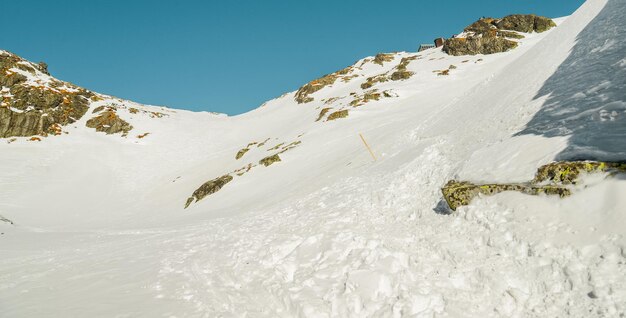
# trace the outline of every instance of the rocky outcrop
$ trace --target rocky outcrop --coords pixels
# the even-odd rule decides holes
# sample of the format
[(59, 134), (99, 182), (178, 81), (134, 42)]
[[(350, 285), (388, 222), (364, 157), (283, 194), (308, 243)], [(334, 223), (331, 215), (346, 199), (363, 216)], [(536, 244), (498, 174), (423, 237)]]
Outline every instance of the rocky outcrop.
[(409, 56), (411, 57), (406, 57), (402, 58), (398, 66), (396, 66), (396, 71), (391, 74), (389, 78), (394, 81), (407, 79), (411, 77), (414, 73), (410, 71), (407, 71), (407, 67), (409, 63), (417, 58), (417, 56)]
[(276, 155), (269, 156), (264, 158), (259, 161), (259, 164), (261, 164), (267, 167), (268, 166), (269, 166), (276, 162), (280, 162), (281, 160), (281, 159), (278, 154), (274, 154)]
[(347, 111), (349, 110), (341, 110), (332, 113), (328, 116), (327, 121), (336, 120), (336, 119), (348, 117), (349, 112)]
[(122, 136), (126, 136), (129, 131), (133, 129), (133, 126), (119, 117), (114, 110), (110, 109), (102, 112), (97, 116), (90, 119), (85, 123), (87, 127), (96, 129), (96, 131), (100, 132), (104, 132), (107, 134), (113, 134), (122, 133)]
[(322, 77), (312, 81), (299, 88), (295, 95), (295, 101), (301, 104), (311, 102), (315, 98), (308, 96), (318, 91), (327, 86), (334, 84), (337, 79), (341, 78), (344, 82), (348, 82), (348, 81), (353, 78), (357, 75), (349, 75), (354, 71), (354, 66), (350, 66), (338, 71), (331, 74), (326, 75)]
[(493, 23), (498, 29), (505, 30), (510, 30), (527, 33), (536, 32), (540, 33), (548, 30), (557, 25), (550, 19), (545, 17), (533, 15), (521, 15), (517, 14), (515, 15), (510, 15), (496, 21), (493, 21)]
[(479, 195), (492, 195), (506, 191), (517, 191), (526, 194), (534, 195), (543, 194), (565, 196), (571, 195), (570, 190), (564, 187), (549, 185), (536, 186), (536, 185), (520, 183), (521, 184), (484, 184), (478, 185), (467, 182), (462, 182), (451, 179), (442, 189), (443, 195), (450, 208), (453, 210), (460, 206), (468, 205), (473, 199)]
[(468, 205), (476, 197), (480, 195), (492, 195), (506, 191), (517, 191), (525, 194), (536, 195), (542, 194), (551, 195), (556, 195), (563, 197), (571, 195), (571, 190), (568, 185), (577, 184), (580, 175), (584, 173), (601, 173), (608, 172), (610, 176), (620, 173), (626, 173), (626, 163), (581, 161), (579, 162), (556, 162), (545, 165), (539, 168), (534, 179), (526, 183), (498, 184), (473, 184), (469, 182), (450, 180), (442, 189), (442, 193), (450, 208), (454, 210), (460, 206)]
[(505, 52), (514, 48), (517, 46), (517, 42), (510, 40), (510, 38), (519, 39), (525, 37), (517, 32), (523, 32), (527, 33), (534, 32), (543, 32), (557, 25), (551, 19), (544, 17), (533, 15), (510, 15), (501, 19), (483, 18), (473, 23), (464, 29), (464, 33), (461, 37), (447, 39), (444, 43), (442, 50), (450, 55), (464, 55), (491, 54)]
[(232, 176), (227, 174), (217, 178), (209, 181), (200, 186), (198, 189), (193, 192), (192, 196), (188, 198), (185, 204), (186, 209), (191, 203), (200, 201), (205, 197), (218, 191), (226, 184), (233, 180)]
[(360, 85), (361, 89), (367, 89), (372, 87), (373, 86), (377, 83), (383, 82), (387, 82), (389, 80), (386, 74), (380, 74), (370, 77), (368, 77), (365, 82)]
[(6, 51), (0, 51), (0, 138), (15, 136), (27, 136), (40, 135), (45, 136), (56, 131), (58, 126), (62, 126), (73, 123), (82, 117), (86, 113), (94, 93), (68, 83), (57, 80), (48, 75), (46, 63), (34, 64)]
[(373, 62), (374, 63), (382, 66), (385, 62), (389, 62), (393, 60), (394, 58), (394, 54), (388, 53), (379, 53), (374, 57)]
[(580, 175), (584, 173), (596, 173), (607, 172), (611, 175), (618, 173), (626, 173), (626, 163), (608, 162), (582, 161), (573, 161), (571, 162), (566, 161), (562, 162), (556, 162), (545, 165), (539, 168), (532, 182), (535, 183), (543, 183), (547, 182), (551, 183), (568, 185), (569, 184), (576, 184)]
[(329, 74), (317, 79), (312, 81), (306, 84), (299, 89), (298, 90), (295, 95), (295, 99), (299, 104), (303, 103), (307, 103), (313, 101), (313, 97), (308, 96), (320, 90), (326, 86), (331, 85), (336, 81), (337, 77), (335, 74)]
[(443, 47), (443, 51), (454, 56), (484, 54), (491, 54), (505, 52), (517, 47), (517, 42), (501, 37), (493, 36), (495, 37), (479, 37), (455, 38), (447, 39)]

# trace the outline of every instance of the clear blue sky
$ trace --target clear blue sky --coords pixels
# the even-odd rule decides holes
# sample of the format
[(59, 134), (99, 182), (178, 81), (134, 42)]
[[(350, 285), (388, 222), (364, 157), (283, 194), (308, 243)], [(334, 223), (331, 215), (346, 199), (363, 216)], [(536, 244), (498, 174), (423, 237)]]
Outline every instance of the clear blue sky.
[(239, 114), (257, 107), (265, 101), (297, 88), (306, 82), (349, 65), (360, 58), (380, 52), (415, 51), (419, 43), (430, 43), (434, 37), (451, 35), (482, 16), (500, 17), (512, 13), (532, 13), (553, 17), (569, 15), (585, 1), (581, 0), (540, 0), (420, 1), (416, 0), (386, 1), (321, 0), (315, 1), (275, 0), (257, 1), (238, 0), (228, 1), (67, 0), (43, 1), (21, 0), (17, 1), (3, 1), (0, 22), (0, 48), (13, 52), (30, 60), (47, 62), (52, 75), (95, 91), (149, 104), (162, 105), (178, 108)]

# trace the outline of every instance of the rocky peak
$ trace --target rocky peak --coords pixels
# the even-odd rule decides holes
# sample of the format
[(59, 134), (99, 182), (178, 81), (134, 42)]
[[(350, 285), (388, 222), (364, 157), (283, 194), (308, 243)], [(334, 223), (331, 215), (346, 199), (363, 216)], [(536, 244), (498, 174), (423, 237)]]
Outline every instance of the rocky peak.
[(6, 51), (0, 51), (0, 137), (25, 136), (55, 134), (59, 131), (58, 127), (72, 123), (81, 118), (86, 112), (94, 93), (69, 83), (58, 80), (50, 76), (47, 70), (47, 64), (41, 62), (37, 64), (29, 62), (16, 55)]

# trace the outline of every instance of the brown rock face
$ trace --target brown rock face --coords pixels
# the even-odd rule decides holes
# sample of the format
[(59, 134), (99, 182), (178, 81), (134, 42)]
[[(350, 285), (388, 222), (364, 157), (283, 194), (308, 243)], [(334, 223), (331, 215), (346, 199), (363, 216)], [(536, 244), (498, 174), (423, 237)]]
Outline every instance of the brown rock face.
[(95, 128), (99, 132), (104, 132), (107, 134), (111, 134), (122, 133), (123, 137), (127, 135), (129, 131), (133, 129), (132, 125), (120, 118), (113, 110), (108, 110), (103, 112), (99, 115), (95, 117), (90, 119), (86, 122), (86, 126), (90, 128)]
[(551, 28), (557, 26), (551, 19), (544, 17), (533, 15), (510, 15), (503, 18), (497, 22), (495, 24), (498, 29), (509, 30), (528, 33), (535, 32), (541, 33)]
[(33, 64), (11, 53), (0, 51), (0, 137), (44, 135), (54, 133), (55, 127), (71, 124), (82, 117), (89, 107), (90, 99), (94, 94), (86, 90), (65, 82), (60, 81), (48, 76), (46, 63)]
[(458, 56), (463, 55), (492, 54), (502, 52), (506, 52), (518, 46), (517, 42), (500, 37), (470, 37), (468, 38), (455, 38), (447, 39), (442, 50), (450, 55)]
[(465, 38), (451, 38), (446, 40), (442, 48), (444, 52), (454, 56), (464, 55), (491, 54), (505, 52), (514, 48), (517, 46), (517, 42), (510, 40), (523, 38), (524, 36), (513, 31), (529, 33), (532, 32), (543, 32), (557, 25), (551, 19), (534, 15), (510, 15), (501, 19), (483, 18), (473, 23), (464, 29), (467, 35)]
[(232, 176), (227, 174), (212, 180), (208, 181), (202, 185), (196, 190), (193, 192), (192, 196), (188, 198), (186, 202), (185, 207), (186, 209), (193, 201), (197, 202), (201, 200), (205, 197), (218, 191), (226, 184), (233, 180)]

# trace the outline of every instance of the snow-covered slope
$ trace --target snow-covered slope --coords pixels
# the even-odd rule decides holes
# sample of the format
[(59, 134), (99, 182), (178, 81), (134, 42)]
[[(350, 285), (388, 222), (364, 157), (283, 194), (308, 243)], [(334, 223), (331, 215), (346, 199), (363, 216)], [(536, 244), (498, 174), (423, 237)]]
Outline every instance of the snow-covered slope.
[[(355, 317), (618, 316), (626, 311), (626, 256), (623, 251), (626, 217), (626, 180), (589, 177), (574, 195), (564, 199), (508, 193), (481, 198), (449, 215), (442, 214), (441, 186), (451, 178), (482, 182), (514, 182), (530, 180), (539, 166), (559, 158), (626, 160), (624, 73), (625, 5), (621, 0), (590, 0), (569, 18), (557, 19), (558, 27), (540, 34), (525, 34), (516, 50), (485, 56), (449, 56), (437, 49), (397, 53), (378, 65), (372, 56), (335, 75), (334, 83), (310, 94), (312, 102), (297, 104), (295, 92), (281, 96), (248, 113), (233, 117), (141, 105), (105, 96), (90, 105), (89, 115), (100, 106), (116, 104), (117, 114), (135, 128), (125, 137), (106, 135), (84, 126), (90, 115), (63, 129), (69, 133), (33, 142), (23, 138), (0, 146), (0, 215), (15, 223), (0, 222), (0, 316), (15, 317), (59, 316), (294, 317)], [(226, 174), (234, 178), (220, 190), (184, 208), (186, 201), (202, 183)], [(398, 71), (404, 57), (410, 79), (381, 81), (363, 90), (369, 78)], [(265, 166), (258, 162), (291, 144), (296, 146), (280, 154), (281, 161)], [(348, 117), (328, 121), (329, 114), (348, 109)], [(362, 101), (366, 93), (379, 95), (377, 100)], [(374, 160), (361, 139), (361, 135), (373, 151)], [(250, 149), (237, 160), (236, 155), (243, 148)]]

